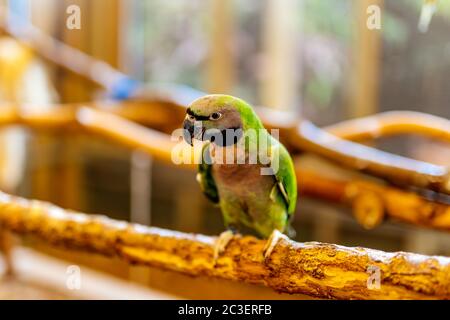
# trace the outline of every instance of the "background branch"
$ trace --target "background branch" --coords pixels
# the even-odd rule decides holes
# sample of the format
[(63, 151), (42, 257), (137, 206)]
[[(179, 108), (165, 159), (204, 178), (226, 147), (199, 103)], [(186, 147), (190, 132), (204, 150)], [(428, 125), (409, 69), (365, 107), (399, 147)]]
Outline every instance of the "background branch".
[(325, 128), (328, 132), (347, 140), (358, 141), (365, 141), (383, 137), (404, 134), (413, 134), (426, 136), (446, 142), (450, 143), (450, 120), (424, 113), (409, 111), (389, 111), (366, 117), (345, 121), (329, 126)]
[[(291, 128), (284, 127), (282, 134), (290, 148), (299, 151), (309, 151), (323, 156), (348, 167), (380, 177), (397, 184), (410, 185), (443, 193), (450, 194), (450, 174), (447, 167), (399, 156), (345, 140), (315, 126), (310, 121), (300, 121), (297, 127)], [(47, 121), (49, 126), (61, 126), (79, 122), (80, 113), (90, 113), (95, 120), (85, 122), (82, 126), (112, 138), (118, 138), (128, 145), (134, 145), (149, 148), (150, 138), (154, 138), (157, 144), (161, 144), (161, 136), (155, 131), (149, 136), (145, 144), (134, 134), (138, 131), (144, 134), (144, 128), (138, 129), (137, 125), (129, 122), (125, 119), (114, 118), (114, 126), (109, 125), (107, 119), (112, 121), (111, 111), (119, 116), (128, 116), (135, 120), (139, 117), (136, 111), (132, 112), (123, 108), (110, 107), (108, 112), (97, 110), (85, 111), (85, 107), (74, 106), (43, 115), (24, 115), (16, 114), (12, 111), (0, 117), (0, 125), (18, 123), (34, 126), (44, 125)], [(147, 121), (150, 119), (155, 120), (153, 124), (163, 129), (168, 127), (173, 130), (179, 127), (183, 114), (184, 107), (169, 99), (151, 112), (145, 111)], [(427, 128), (434, 124), (438, 124), (432, 134), (446, 137), (450, 135), (450, 130), (445, 127), (447, 120), (435, 117), (419, 122), (422, 128)], [(355, 123), (349, 122), (349, 126), (333, 127), (329, 131), (360, 138), (362, 133), (356, 134)], [(288, 125), (289, 121), (280, 116), (271, 114), (272, 121), (266, 124), (269, 127)], [(172, 115), (170, 110), (177, 110)], [(152, 106), (158, 105), (156, 101)], [(367, 130), (365, 134), (373, 131)], [(262, 119), (268, 119), (267, 115)], [(140, 111), (141, 116), (144, 111)]]
[(410, 185), (443, 193), (450, 194), (450, 174), (447, 167), (416, 160), (396, 155), (342, 139), (315, 126), (310, 121), (302, 121), (298, 126), (295, 132), (289, 136), (289, 141), (299, 149), (309, 151), (318, 154), (348, 167), (380, 177), (392, 182), (406, 186)]
[[(380, 183), (353, 178), (348, 181), (335, 180), (314, 170), (305, 170), (297, 163), (296, 168), (300, 190), (305, 194), (345, 204), (352, 207), (354, 215), (360, 224), (369, 229), (376, 227), (386, 217), (421, 226), (450, 231), (450, 207), (446, 204), (429, 201), (414, 193), (387, 186)], [(14, 112), (5, 112), (0, 115), (0, 125), (20, 124), (35, 128), (66, 129), (71, 128), (93, 133), (135, 149), (139, 149), (166, 163), (172, 163), (172, 151), (177, 142), (171, 141), (168, 135), (132, 122), (121, 117), (125, 111), (115, 110), (115, 114), (91, 108), (74, 105), (44, 114), (34, 115), (20, 115)], [(423, 177), (411, 169), (402, 176), (398, 175), (399, 170), (389, 170), (391, 179), (404, 179), (413, 178), (417, 175)], [(156, 119), (164, 118), (163, 113), (157, 108), (155, 113), (145, 113), (149, 115), (155, 114)], [(428, 164), (420, 162), (412, 162), (413, 165), (418, 163), (423, 167), (428, 168)], [(127, 113), (131, 117), (138, 118), (137, 113)], [(328, 149), (322, 150), (320, 146), (315, 146), (323, 154)], [(195, 168), (195, 165), (183, 165), (183, 167)], [(186, 153), (191, 151), (186, 144)], [(433, 168), (444, 169), (433, 164)], [(362, 166), (366, 164), (362, 162), (356, 165)], [(380, 163), (369, 163), (376, 166)], [(351, 147), (349, 151), (356, 152)], [(332, 142), (336, 138), (332, 135)], [(191, 157), (195, 156), (193, 152)]]
[(296, 165), (295, 168), (298, 179), (298, 187), (301, 194), (351, 206), (355, 218), (365, 229), (373, 229), (387, 218), (415, 225), (446, 231), (450, 231), (450, 206), (448, 205), (427, 200), (420, 196), (412, 192), (408, 192), (384, 185), (361, 179), (341, 180), (329, 177), (312, 170), (305, 169), (301, 166)]

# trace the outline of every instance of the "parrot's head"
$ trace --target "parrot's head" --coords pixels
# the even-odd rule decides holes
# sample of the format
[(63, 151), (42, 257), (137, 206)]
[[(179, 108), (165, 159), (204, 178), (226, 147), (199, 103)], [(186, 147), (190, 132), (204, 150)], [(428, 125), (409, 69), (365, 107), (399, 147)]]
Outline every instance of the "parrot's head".
[[(249, 117), (256, 119), (260, 125), (260, 122), (250, 105), (241, 99), (226, 95), (208, 95), (200, 98), (191, 103), (188, 108), (186, 114), (183, 127), (185, 129), (184, 134), (185, 141), (193, 146), (193, 138), (204, 141), (208, 140), (214, 143), (222, 145), (227, 145), (235, 143), (239, 139), (249, 122)], [(225, 139), (231, 134), (235, 134), (232, 139)], [(218, 139), (219, 135), (223, 139)]]

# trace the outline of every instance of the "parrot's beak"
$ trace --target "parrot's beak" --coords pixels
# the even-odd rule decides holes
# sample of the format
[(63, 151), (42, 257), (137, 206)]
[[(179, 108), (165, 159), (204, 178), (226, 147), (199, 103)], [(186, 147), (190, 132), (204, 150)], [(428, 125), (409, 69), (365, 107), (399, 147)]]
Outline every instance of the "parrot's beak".
[(185, 141), (192, 146), (193, 146), (194, 130), (194, 125), (191, 121), (187, 120), (185, 120), (183, 124), (183, 136)]
[(186, 119), (183, 124), (183, 130), (184, 128), (183, 136), (185, 141), (192, 146), (193, 146), (193, 140), (196, 139), (201, 140), (203, 135), (203, 129), (200, 121), (193, 122), (187, 119)]

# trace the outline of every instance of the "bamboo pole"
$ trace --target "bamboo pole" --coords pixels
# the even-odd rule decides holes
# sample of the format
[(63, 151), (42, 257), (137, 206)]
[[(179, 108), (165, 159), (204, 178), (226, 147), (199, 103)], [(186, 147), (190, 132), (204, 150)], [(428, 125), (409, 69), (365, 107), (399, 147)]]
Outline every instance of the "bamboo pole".
[[(95, 216), (67, 211), (47, 203), (27, 200), (0, 193), (0, 221), (4, 227), (16, 233), (34, 235), (48, 242), (70, 248), (86, 250), (108, 256), (118, 256), (129, 262), (171, 270), (194, 276), (207, 276), (257, 284), (262, 284), (279, 291), (293, 294), (300, 293), (322, 298), (347, 299), (450, 299), (450, 258), (434, 256), (426, 256), (402, 252), (390, 253), (364, 248), (352, 248), (315, 242), (305, 243), (297, 243), (282, 236), (269, 258), (265, 260), (263, 256), (264, 241), (248, 236), (235, 236), (215, 264), (213, 260), (213, 246), (216, 238), (202, 235), (188, 234), (116, 221), (102, 216)], [(379, 280), (379, 287), (372, 283), (373, 275), (379, 274)]]

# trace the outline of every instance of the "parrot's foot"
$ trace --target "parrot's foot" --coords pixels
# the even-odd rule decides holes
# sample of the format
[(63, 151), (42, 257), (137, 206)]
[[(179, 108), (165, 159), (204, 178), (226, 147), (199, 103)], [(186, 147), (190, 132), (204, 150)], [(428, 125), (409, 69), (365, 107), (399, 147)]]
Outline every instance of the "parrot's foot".
[(275, 229), (272, 233), (267, 242), (265, 246), (263, 251), (264, 255), (264, 259), (267, 260), (270, 256), (275, 247), (280, 240), (280, 239), (284, 237), (284, 235), (279, 231)]
[(222, 232), (217, 239), (214, 246), (214, 263), (215, 265), (217, 261), (220, 255), (220, 254), (224, 252), (228, 244), (233, 238), (235, 234), (232, 230), (229, 230)]

